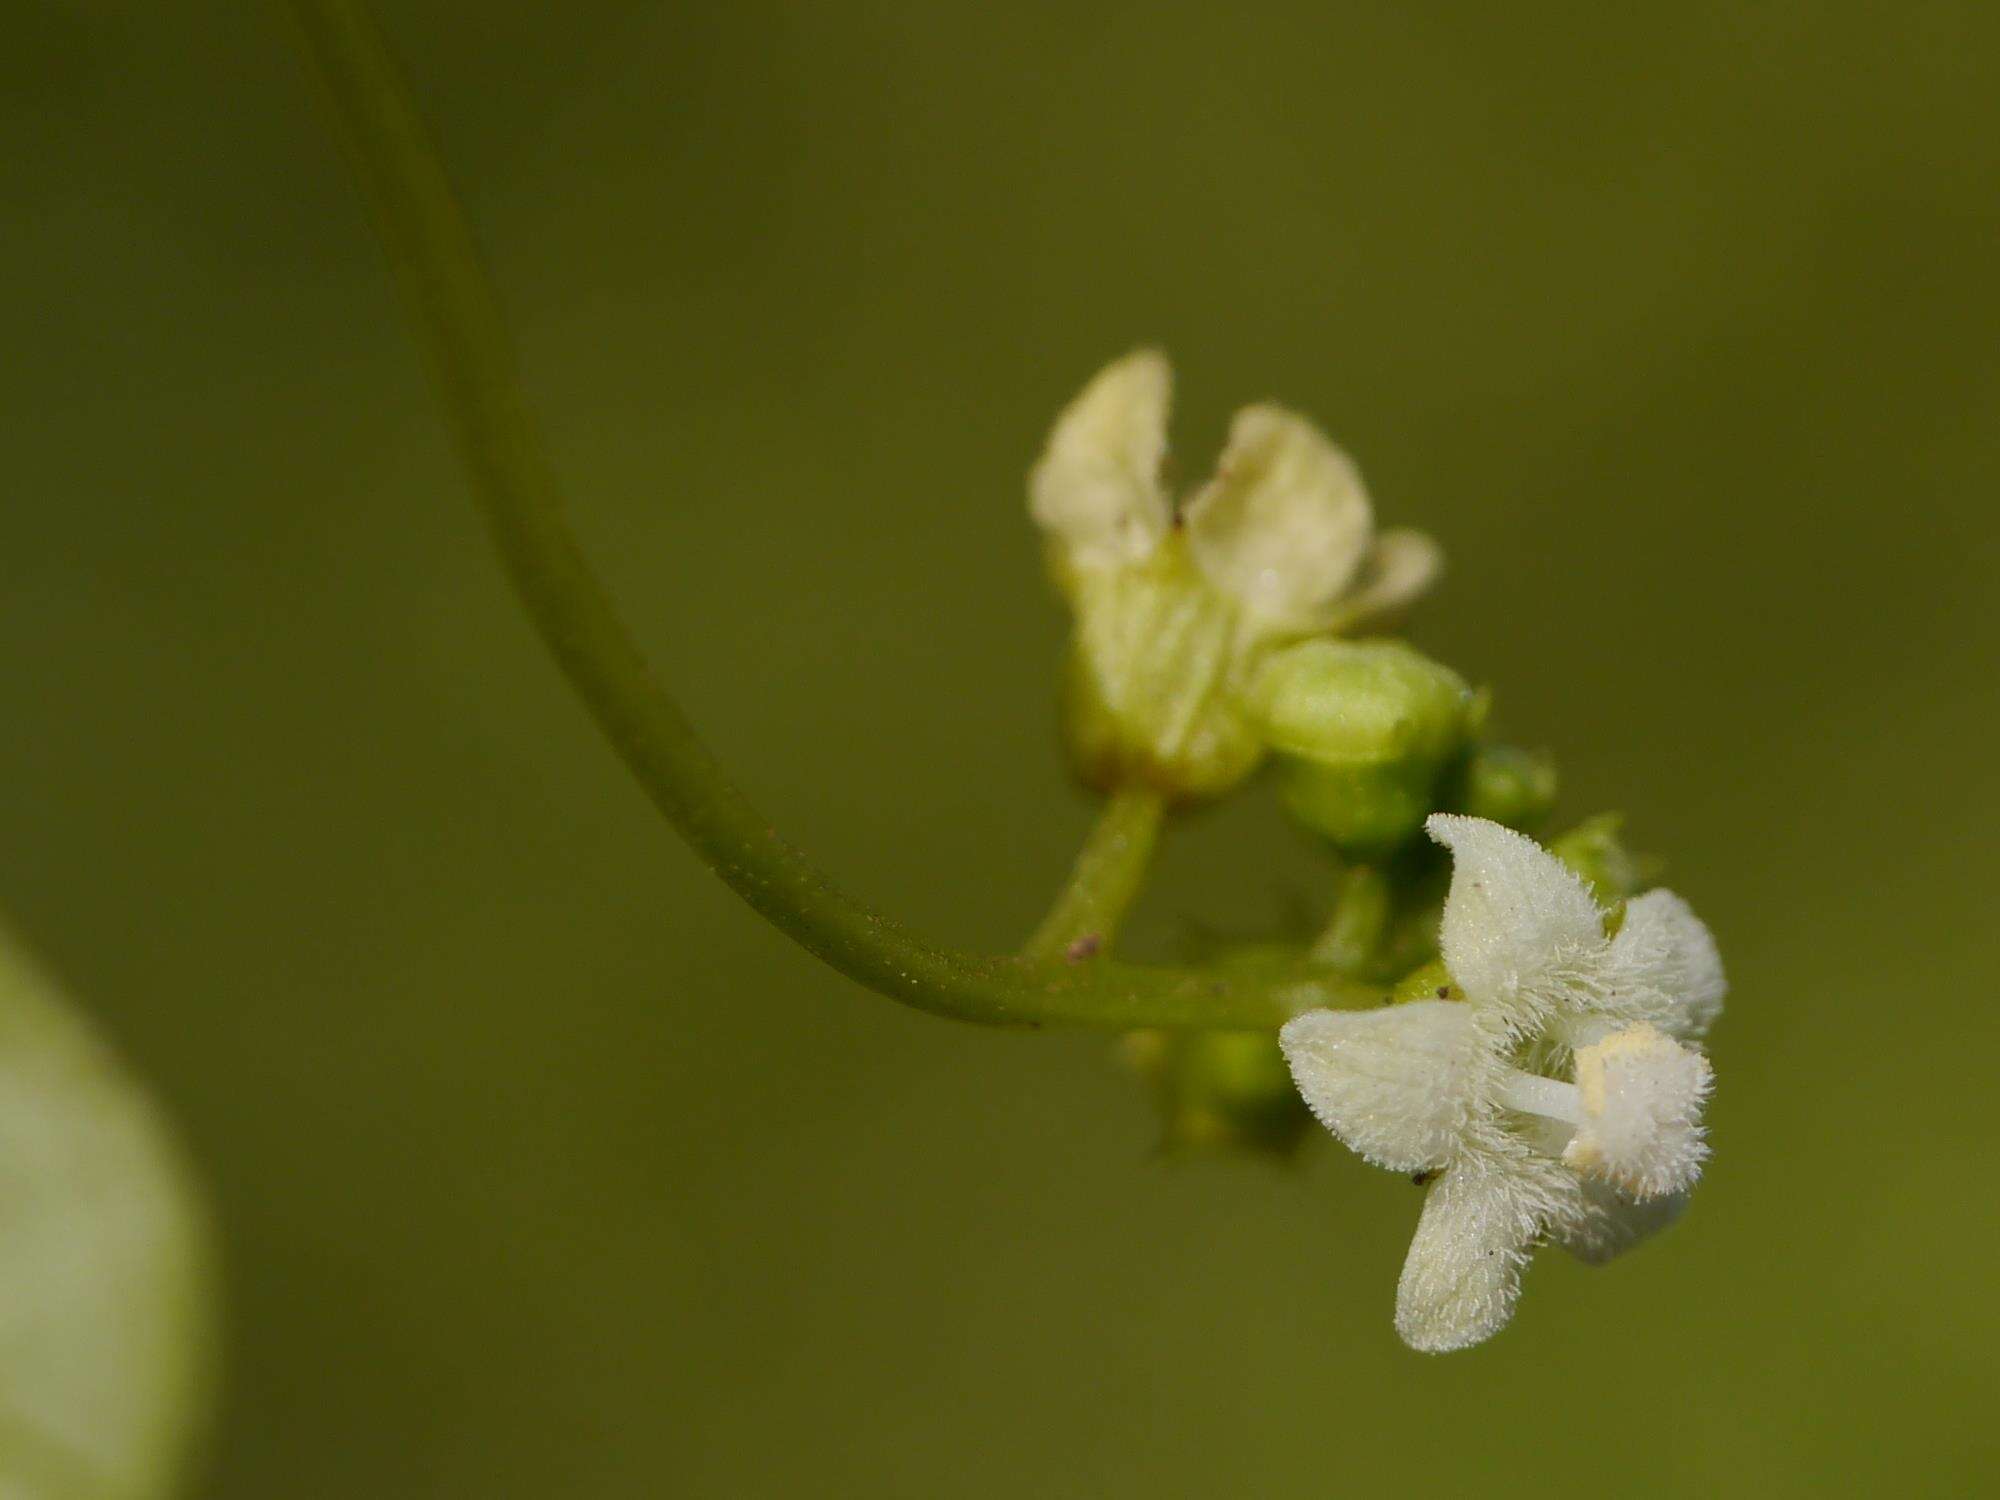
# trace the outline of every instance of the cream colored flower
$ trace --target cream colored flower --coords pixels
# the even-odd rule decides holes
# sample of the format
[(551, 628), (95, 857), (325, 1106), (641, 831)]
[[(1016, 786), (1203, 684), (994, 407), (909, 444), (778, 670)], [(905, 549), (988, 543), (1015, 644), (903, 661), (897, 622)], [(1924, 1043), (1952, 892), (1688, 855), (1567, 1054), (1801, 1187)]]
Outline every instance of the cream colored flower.
[[(1203, 576), (1269, 634), (1296, 635), (1354, 628), (1412, 602), (1434, 579), (1441, 559), (1431, 539), (1410, 529), (1375, 533), (1369, 497), (1351, 460), (1304, 417), (1277, 405), (1259, 404), (1238, 411), (1213, 477), (1179, 508), (1190, 551)], [(1114, 362), (1094, 377), (1059, 417), (1030, 480), (1030, 513), (1056, 546), (1064, 570), (1098, 570), (1142, 563), (1167, 542), (1176, 529), (1176, 510), (1162, 480), (1172, 393), (1172, 367), (1161, 352), (1144, 348)]]
[(1030, 513), (1048, 538), (1052, 569), (1076, 616), (1064, 719), (1073, 754), (1087, 778), (1108, 785), (1146, 780), (1175, 795), (1211, 795), (1239, 782), (1260, 759), (1264, 746), (1242, 702), (1250, 675), (1273, 648), (1295, 639), (1375, 624), (1414, 600), (1434, 579), (1440, 560), (1435, 544), (1416, 531), (1375, 532), (1370, 501), (1352, 462), (1305, 418), (1275, 405), (1255, 405), (1238, 412), (1214, 475), (1177, 508), (1162, 479), (1172, 390), (1172, 372), (1163, 354), (1141, 349), (1102, 370), (1060, 415), (1029, 481)]
[(1675, 1218), (1708, 1153), (1700, 1116), (1712, 1083), (1708, 1060), (1694, 1047), (1720, 1011), (1726, 983), (1711, 935), (1677, 895), (1660, 889), (1629, 901), (1614, 935), (1584, 885), (1568, 868), (1526, 837), (1485, 820), (1437, 814), (1426, 827), (1454, 856), (1454, 872), (1439, 934), (1443, 958), (1465, 1001), (1428, 1000), (1372, 1012), (1314, 1011), (1287, 1024), (1280, 1040), (1304, 1099), (1329, 1129), (1372, 1163), (1401, 1172), (1435, 1174), (1399, 1285), (1396, 1327), (1406, 1342), (1423, 1351), (1446, 1351), (1478, 1343), (1506, 1324), (1517, 1299), (1521, 1272), (1535, 1244), (1552, 1237), (1591, 1262), (1608, 1259)]

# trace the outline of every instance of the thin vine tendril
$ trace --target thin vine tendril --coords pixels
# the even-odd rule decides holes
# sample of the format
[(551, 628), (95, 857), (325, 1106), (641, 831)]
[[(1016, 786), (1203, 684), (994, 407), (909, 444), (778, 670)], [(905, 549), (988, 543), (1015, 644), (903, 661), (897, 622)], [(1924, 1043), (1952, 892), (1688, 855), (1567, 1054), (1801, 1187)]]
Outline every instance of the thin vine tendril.
[(884, 995), (933, 1014), (996, 1025), (1064, 1024), (1103, 1027), (1274, 1027), (1304, 1008), (1377, 1005), (1383, 994), (1317, 966), (1253, 978), (1189, 969), (962, 952), (931, 943), (843, 892), (777, 832), (738, 790), (651, 670), (570, 530), (556, 481), (524, 398), (498, 303), (431, 137), (372, 16), (356, 0), (293, 0), (313, 60), (330, 94), (355, 170), (375, 208), (378, 229), (411, 307), (472, 490), (519, 599), (560, 668), (652, 801), (710, 867), (766, 919), (836, 970)]

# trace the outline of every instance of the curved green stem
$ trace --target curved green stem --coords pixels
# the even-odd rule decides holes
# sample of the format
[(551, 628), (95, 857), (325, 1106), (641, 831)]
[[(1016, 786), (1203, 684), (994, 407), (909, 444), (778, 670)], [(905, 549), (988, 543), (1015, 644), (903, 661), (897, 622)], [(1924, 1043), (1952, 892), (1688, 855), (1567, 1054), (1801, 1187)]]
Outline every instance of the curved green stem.
[(1054, 905), (1023, 948), (1024, 955), (1033, 959), (1081, 961), (1109, 948), (1125, 915), (1139, 891), (1156, 843), (1165, 808), (1164, 796), (1153, 788), (1135, 785), (1115, 790), (1104, 804)]
[(407, 294), (476, 499), (517, 593), (554, 658), (653, 802), (716, 873), (766, 918), (832, 967), (884, 995), (936, 1014), (992, 1024), (1033, 1025), (1270, 1027), (1304, 1007), (1376, 1005), (1383, 995), (1316, 967), (1252, 982), (1202, 972), (969, 954), (931, 944), (842, 892), (779, 835), (735, 787), (655, 677), (586, 561), (564, 517), (559, 490), (523, 398), (501, 314), (438, 155), (374, 21), (356, 0), (293, 0), (312, 55), (330, 92), (359, 177), (373, 200), (382, 237)]
[(1361, 971), (1380, 946), (1391, 911), (1391, 892), (1388, 882), (1378, 870), (1368, 865), (1353, 865), (1344, 872), (1331, 918), (1309, 951), (1310, 958), (1347, 974)]

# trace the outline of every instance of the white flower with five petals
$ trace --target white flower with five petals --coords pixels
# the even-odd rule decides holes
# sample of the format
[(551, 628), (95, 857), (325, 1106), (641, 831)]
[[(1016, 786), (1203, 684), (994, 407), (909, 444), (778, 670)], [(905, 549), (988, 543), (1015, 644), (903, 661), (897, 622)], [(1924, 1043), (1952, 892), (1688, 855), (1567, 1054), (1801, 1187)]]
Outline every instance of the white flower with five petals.
[(1432, 1179), (1399, 1285), (1396, 1328), (1412, 1348), (1438, 1352), (1470, 1346), (1497, 1331), (1511, 1317), (1528, 1254), (1550, 1238), (1591, 1262), (1607, 1260), (1675, 1218), (1708, 1153), (1700, 1116), (1712, 1082), (1708, 1060), (1694, 1047), (1718, 1014), (1727, 985), (1708, 930), (1676, 894), (1658, 889), (1627, 902), (1614, 934), (1581, 879), (1533, 841), (1495, 822), (1437, 814), (1426, 827), (1453, 854), (1454, 872), (1440, 931), (1441, 956), (1465, 999), (1420, 1001), (1368, 1012), (1315, 1011), (1293, 1019), (1280, 1037), (1303, 1099), (1333, 1133), (1375, 1165)]

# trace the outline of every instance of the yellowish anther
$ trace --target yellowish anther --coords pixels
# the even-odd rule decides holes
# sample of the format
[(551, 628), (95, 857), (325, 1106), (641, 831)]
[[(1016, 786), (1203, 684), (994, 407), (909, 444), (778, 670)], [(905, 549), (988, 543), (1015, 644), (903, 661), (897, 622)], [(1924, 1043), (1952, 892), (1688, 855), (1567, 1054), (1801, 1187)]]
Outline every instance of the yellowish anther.
[(1652, 1026), (1641, 1024), (1615, 1033), (1575, 1052), (1575, 1081), (1582, 1120), (1562, 1156), (1565, 1162), (1642, 1200), (1681, 1190), (1693, 1183), (1708, 1153), (1700, 1115), (1713, 1082), (1710, 1064), (1702, 1054), (1681, 1045)]

